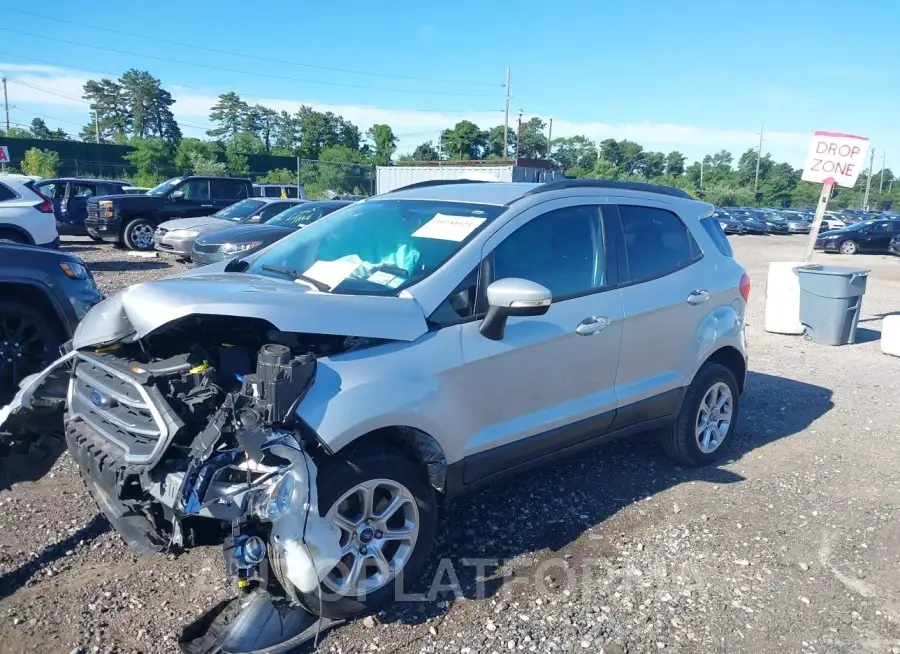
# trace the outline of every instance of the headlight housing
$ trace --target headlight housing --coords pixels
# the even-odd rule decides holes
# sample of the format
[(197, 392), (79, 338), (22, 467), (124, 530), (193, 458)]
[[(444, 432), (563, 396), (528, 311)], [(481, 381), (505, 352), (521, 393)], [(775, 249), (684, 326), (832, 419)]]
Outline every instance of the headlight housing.
[(71, 279), (78, 280), (85, 280), (90, 278), (89, 272), (83, 264), (72, 262), (60, 262), (59, 265), (65, 275)]
[(289, 511), (292, 502), (295, 486), (295, 480), (292, 470), (283, 475), (281, 479), (274, 486), (269, 494), (265, 507), (265, 515), (270, 520), (276, 520)]
[(723, 222), (720, 222), (720, 225), (723, 230), (727, 228), (727, 223)]
[(254, 241), (256, 242), (240, 243), (225, 243), (218, 248), (221, 253), (232, 254), (249, 250), (254, 248), (262, 244), (262, 241)]
[(195, 238), (199, 236), (199, 231), (194, 230), (180, 229), (176, 229), (169, 232), (168, 235), (176, 237), (187, 238)]
[(99, 217), (104, 218), (108, 218), (114, 216), (114, 202), (111, 200), (100, 200), (98, 203), (98, 213)]

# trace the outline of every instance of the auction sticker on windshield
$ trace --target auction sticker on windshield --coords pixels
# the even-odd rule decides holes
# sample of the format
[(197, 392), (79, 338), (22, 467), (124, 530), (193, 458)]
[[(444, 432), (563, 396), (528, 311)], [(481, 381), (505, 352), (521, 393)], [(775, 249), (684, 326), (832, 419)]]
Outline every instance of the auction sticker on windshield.
[(446, 215), (438, 213), (429, 221), (412, 234), (412, 237), (437, 239), (460, 242), (466, 238), (487, 219), (479, 217)]
[(304, 275), (327, 285), (332, 289), (336, 287), (354, 272), (360, 265), (360, 260), (354, 260), (316, 261), (309, 269), (305, 271)]

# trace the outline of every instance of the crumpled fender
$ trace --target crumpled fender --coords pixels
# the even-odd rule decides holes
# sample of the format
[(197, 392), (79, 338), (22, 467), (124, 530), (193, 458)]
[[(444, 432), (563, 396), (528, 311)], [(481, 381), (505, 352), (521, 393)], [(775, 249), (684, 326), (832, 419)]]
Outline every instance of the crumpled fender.
[(19, 422), (18, 418), (24, 418), (32, 407), (35, 395), (55, 370), (64, 365), (74, 357), (76, 352), (72, 350), (59, 358), (48, 366), (43, 371), (27, 376), (20, 384), (19, 389), (11, 402), (0, 409), (0, 431), (6, 426), (6, 430), (13, 431), (13, 421), (9, 418), (16, 418), (15, 422)]
[(272, 522), (272, 540), (283, 556), (285, 577), (302, 593), (309, 593), (315, 590), (323, 578), (339, 563), (341, 556), (340, 529), (330, 521), (319, 515), (317, 492), (317, 468), (308, 453), (284, 446), (273, 446), (272, 453), (290, 460), (294, 465), (287, 474), (294, 476), (293, 492), (289, 511)]

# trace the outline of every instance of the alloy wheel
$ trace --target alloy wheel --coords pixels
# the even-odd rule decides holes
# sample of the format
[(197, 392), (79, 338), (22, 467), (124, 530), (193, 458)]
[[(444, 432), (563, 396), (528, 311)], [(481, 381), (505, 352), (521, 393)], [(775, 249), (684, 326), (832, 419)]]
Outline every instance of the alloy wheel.
[(153, 228), (149, 225), (145, 224), (141, 224), (134, 227), (131, 232), (132, 236), (131, 240), (137, 249), (144, 250), (152, 248), (153, 244)]
[(385, 478), (367, 481), (352, 488), (339, 498), (325, 516), (341, 530), (341, 560), (322, 582), (330, 591), (343, 596), (360, 597), (376, 591), (391, 582), (408, 562), (415, 548), (420, 526), (418, 506), (412, 493), (400, 483)]
[(695, 425), (695, 435), (698, 447), (705, 454), (709, 454), (717, 450), (725, 439), (730, 428), (733, 410), (733, 400), (731, 390), (725, 382), (717, 382), (708, 390), (700, 404)]
[(53, 359), (54, 355), (40, 327), (26, 317), (11, 313), (2, 313), (0, 317), (0, 389), (15, 390), (20, 382), (27, 376), (40, 371)]

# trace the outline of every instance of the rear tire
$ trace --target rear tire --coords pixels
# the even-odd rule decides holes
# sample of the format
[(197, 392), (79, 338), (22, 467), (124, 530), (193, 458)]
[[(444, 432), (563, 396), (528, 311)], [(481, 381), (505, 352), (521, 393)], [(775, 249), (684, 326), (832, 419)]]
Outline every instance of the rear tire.
[(15, 393), (20, 382), (27, 376), (42, 370), (59, 356), (59, 348), (62, 342), (60, 331), (55, 325), (53, 319), (49, 319), (37, 309), (21, 303), (0, 301), (0, 404), (5, 404)]
[[(739, 393), (736, 379), (729, 369), (719, 364), (707, 362), (700, 369), (687, 390), (676, 423), (662, 434), (662, 446), (667, 455), (676, 462), (693, 467), (710, 464), (715, 461), (735, 430), (739, 413)], [(712, 405), (718, 406), (713, 411), (709, 410)]]
[[(437, 526), (437, 509), (435, 493), (423, 466), (390, 447), (370, 448), (366, 447), (337, 456), (323, 463), (318, 472), (317, 479), (319, 509), (322, 516), (339, 507), (344, 507), (354, 496), (339, 503), (348, 493), (361, 485), (377, 480), (402, 486), (412, 498), (393, 515), (404, 519), (404, 528), (413, 523), (408, 516), (414, 515), (417, 531), (414, 544), (402, 563), (398, 574), (376, 589), (361, 594), (340, 594), (330, 587), (334, 580), (343, 581), (340, 577), (332, 578), (333, 572), (320, 584), (321, 600), (319, 592), (301, 594), (298, 599), (312, 613), (334, 619), (345, 619), (373, 611), (395, 598), (395, 590), (405, 592), (417, 579), (426, 563), (435, 538)], [(379, 550), (390, 563), (396, 564), (401, 545), (394, 552), (391, 538), (379, 538), (378, 521), (373, 519), (372, 526), (374, 530), (372, 540), (348, 540), (349, 560), (346, 565), (362, 551), (362, 544), (366, 542), (371, 553)], [(396, 524), (393, 519), (385, 517), (385, 537)], [(345, 522), (334, 521), (342, 528), (342, 545), (347, 535)]]
[(147, 251), (152, 250), (154, 245), (153, 238), (153, 233), (155, 228), (154, 223), (147, 219), (143, 218), (140, 218), (129, 221), (125, 226), (122, 233), (122, 241), (128, 250)]

